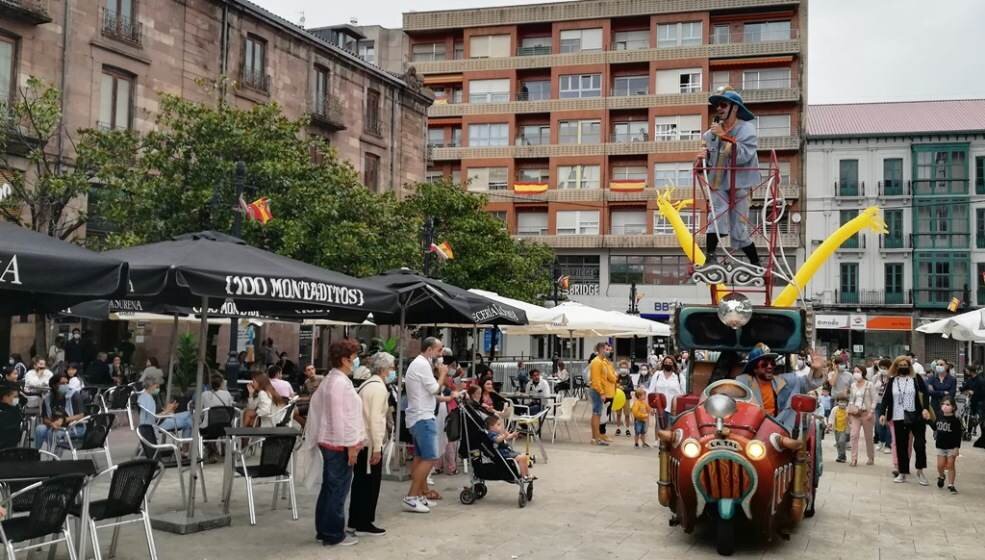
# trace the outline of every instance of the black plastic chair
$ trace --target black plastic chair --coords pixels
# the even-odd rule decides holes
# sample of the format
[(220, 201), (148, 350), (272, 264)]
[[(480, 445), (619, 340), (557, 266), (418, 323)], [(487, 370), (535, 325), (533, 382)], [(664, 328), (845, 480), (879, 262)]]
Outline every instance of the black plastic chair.
[[(34, 483), (21, 481), (20, 482), (0, 483), (0, 492), (5, 500), (9, 498), (13, 492), (19, 494), (12, 502), (12, 508), (8, 508), (8, 518), (18, 512), (26, 512), (31, 509), (34, 498), (33, 491), (21, 494), (18, 492)], [(0, 462), (34, 462), (41, 461), (43, 457), (49, 457), (54, 460), (58, 460), (57, 456), (47, 451), (24, 447), (14, 447), (0, 450)]]
[[(115, 556), (121, 525), (140, 522), (144, 525), (145, 536), (151, 560), (157, 560), (157, 553), (147, 503), (147, 494), (151, 484), (162, 472), (162, 468), (158, 462), (150, 459), (135, 459), (109, 468), (100, 473), (97, 478), (113, 473), (108, 494), (105, 499), (91, 501), (89, 508), (89, 534), (92, 540), (93, 553), (96, 560), (102, 560), (102, 553), (98, 538), (98, 529), (113, 527), (113, 535), (109, 555), (110, 559)], [(81, 504), (74, 504), (70, 513), (81, 521)]]
[(114, 414), (126, 414), (132, 431), (135, 427), (130, 413), (131, 407), (131, 396), (134, 392), (133, 387), (129, 385), (123, 385), (119, 386), (114, 386), (107, 389), (98, 396), (101, 404), (103, 413)]
[(575, 375), (571, 377), (572, 386), (572, 392), (582, 400), (586, 398), (587, 394), (587, 386), (586, 381), (584, 376), (580, 375)]
[(282, 418), (277, 422), (276, 427), (289, 427), (293, 419), (293, 415), (299, 399), (299, 396), (294, 396), (289, 401), (282, 411)]
[(200, 436), (203, 444), (216, 444), (218, 447), (227, 443), (225, 429), (236, 426), (241, 415), (241, 411), (235, 407), (231, 406), (216, 406), (207, 408), (202, 411), (203, 417), (203, 425), (200, 429)]
[[(245, 478), (251, 525), (256, 525), (256, 518), (253, 485), (270, 484), (275, 485), (275, 489), (285, 483), (288, 487), (293, 521), (298, 519), (297, 505), (292, 465), (292, 458), (296, 440), (296, 436), (273, 436), (254, 442), (244, 449), (236, 452), (241, 464), (234, 469), (238, 475)], [(260, 463), (256, 465), (246, 465), (246, 454), (249, 450), (257, 445), (261, 446)], [(277, 495), (275, 491), (272, 509), (276, 509)]]
[[(58, 444), (56, 450), (64, 448), (68, 449), (72, 455), (73, 460), (78, 460), (80, 455), (87, 454), (103, 453), (107, 462), (107, 468), (113, 467), (113, 463), (108, 440), (108, 436), (112, 429), (116, 418), (115, 414), (107, 413), (102, 413), (83, 418), (56, 432), (55, 440)], [(80, 439), (69, 437), (71, 433), (80, 427), (85, 427), (84, 432)]]
[(75, 503), (84, 483), (85, 477), (80, 474), (67, 474), (53, 477), (47, 480), (33, 484), (15, 493), (5, 501), (8, 505), (22, 495), (33, 492), (34, 498), (29, 515), (22, 517), (17, 517), (0, 522), (0, 537), (6, 550), (7, 560), (16, 559), (16, 552), (41, 548), (47, 546), (57, 547), (58, 543), (65, 542), (70, 560), (76, 560), (76, 552), (73, 546), (70, 529), (67, 520), (70, 509)]

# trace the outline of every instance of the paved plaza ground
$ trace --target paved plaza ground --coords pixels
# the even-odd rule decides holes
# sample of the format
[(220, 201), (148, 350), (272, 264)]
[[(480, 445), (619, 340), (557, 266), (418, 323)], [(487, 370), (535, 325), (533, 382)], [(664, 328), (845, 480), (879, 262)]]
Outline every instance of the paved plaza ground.
[[(430, 515), (402, 513), (399, 504), (407, 484), (384, 481), (377, 521), (390, 532), (385, 537), (364, 537), (357, 546), (346, 548), (325, 547), (315, 542), (313, 522), (314, 493), (298, 485), (300, 520), (292, 521), (286, 499), (271, 512), (272, 490), (268, 487), (258, 490), (258, 525), (250, 527), (243, 481), (237, 479), (232, 492), (232, 527), (183, 537), (154, 531), (161, 560), (294, 559), (358, 559), (447, 558), (532, 560), (617, 558), (621, 560), (717, 557), (709, 536), (700, 531), (691, 536), (676, 527), (668, 527), (669, 511), (657, 503), (657, 450), (633, 448), (631, 440), (622, 438), (609, 448), (589, 447), (585, 404), (581, 402), (576, 412), (579, 425), (575, 442), (548, 444), (549, 462), (536, 465), (535, 500), (524, 509), (518, 509), (516, 486), (490, 482), (488, 497), (472, 506), (460, 505), (457, 496), (467, 477), (436, 476), (436, 487), (445, 497)], [(878, 454), (876, 465), (852, 467), (834, 462), (834, 449), (827, 439), (825, 473), (820, 484), (816, 517), (803, 523), (789, 541), (740, 541), (735, 558), (875, 559), (982, 559), (985, 533), (985, 451), (966, 446), (959, 461), (958, 496), (934, 487), (922, 487), (914, 483), (894, 484), (890, 475), (890, 455)], [(128, 560), (148, 558), (139, 524), (123, 528), (117, 558)], [(151, 507), (155, 512), (177, 507), (179, 494), (174, 472), (168, 472)], [(221, 487), (221, 465), (210, 465), (206, 473), (211, 507), (215, 507)], [(115, 457), (126, 457), (134, 448), (127, 432), (120, 432), (114, 443)], [(103, 542), (108, 548), (110, 532), (105, 530)]]

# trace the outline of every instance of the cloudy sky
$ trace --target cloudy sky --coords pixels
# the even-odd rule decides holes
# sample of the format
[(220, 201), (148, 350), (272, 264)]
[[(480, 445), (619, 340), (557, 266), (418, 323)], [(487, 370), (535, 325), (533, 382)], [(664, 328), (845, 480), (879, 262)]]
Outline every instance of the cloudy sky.
[[(985, 72), (973, 70), (973, 63), (981, 64), (981, 22), (985, 21), (985, 0), (812, 0), (810, 4), (809, 31), (808, 96), (811, 104), (894, 100), (985, 98)], [(297, 24), (303, 12), (306, 28), (343, 23), (355, 18), (362, 25), (377, 24), (387, 27), (400, 27), (403, 13), (409, 3), (403, 0), (371, 0), (351, 3), (339, 0), (252, 0)], [(543, 0), (415, 0), (413, 4), (418, 11), (537, 3)]]

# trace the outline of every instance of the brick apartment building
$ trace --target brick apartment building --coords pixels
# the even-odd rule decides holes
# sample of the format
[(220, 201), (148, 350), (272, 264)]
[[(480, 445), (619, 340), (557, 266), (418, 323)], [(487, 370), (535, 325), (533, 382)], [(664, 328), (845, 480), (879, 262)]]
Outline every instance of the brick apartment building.
[[(799, 0), (588, 0), (572, 2), (404, 14), (403, 27), (409, 37), (410, 63), (435, 94), (435, 104), (428, 110), (429, 177), (448, 176), (490, 196), (489, 210), (502, 218), (513, 235), (546, 243), (555, 248), (563, 271), (572, 279), (571, 298), (603, 308), (625, 311), (633, 281), (645, 295), (639, 306), (643, 316), (664, 321), (675, 301), (708, 302), (707, 288), (690, 283), (687, 262), (668, 224), (656, 213), (656, 194), (667, 185), (676, 186), (676, 198), (691, 197), (691, 163), (700, 146), (699, 135), (711, 125), (707, 96), (726, 83), (740, 90), (757, 118), (761, 162), (775, 149), (779, 158), (788, 218), (801, 210), (803, 175), (801, 151), (806, 84), (807, 3)], [(793, 253), (804, 244), (796, 219), (781, 224), (781, 242)], [(535, 341), (530, 349), (514, 348), (517, 353), (541, 353)]]
[[(132, 128), (143, 132), (153, 128), (161, 91), (204, 102), (215, 100), (215, 93), (202, 86), (226, 76), (232, 81), (226, 98), (240, 107), (276, 101), (288, 117), (313, 116), (309, 134), (323, 135), (361, 174), (368, 188), (393, 191), (425, 178), (425, 112), (432, 99), (399, 77), (245, 0), (127, 0), (68, 2), (41, 0), (1, 0), (0, 5), (0, 89), (13, 96), (32, 74), (63, 90), (64, 129), (69, 134), (86, 127)], [(12, 350), (26, 354), (32, 339), (29, 326), (15, 319), (12, 338), (8, 321), (0, 321), (0, 352), (10, 337)], [(57, 147), (70, 163), (70, 142), (64, 141)]]

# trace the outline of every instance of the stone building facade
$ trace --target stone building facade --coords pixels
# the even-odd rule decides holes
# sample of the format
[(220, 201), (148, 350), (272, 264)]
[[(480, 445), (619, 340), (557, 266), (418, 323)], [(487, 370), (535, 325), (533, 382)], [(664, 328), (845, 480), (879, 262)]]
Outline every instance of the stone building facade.
[[(70, 138), (80, 129), (93, 127), (130, 128), (146, 132), (154, 127), (162, 91), (205, 103), (217, 99), (217, 87), (226, 89), (225, 99), (243, 108), (259, 103), (277, 102), (288, 117), (312, 116), (308, 134), (322, 135), (361, 175), (368, 189), (403, 192), (404, 186), (426, 178), (426, 112), (432, 98), (395, 75), (245, 0), (138, 0), (66, 2), (42, 0), (0, 0), (0, 92), (6, 87), (13, 97), (32, 75), (63, 90), (64, 136), (55, 148), (70, 163), (72, 158)], [(12, 327), (0, 320), (0, 353), (10, 339), (10, 350), (27, 354), (32, 339), (31, 328), (16, 318)]]

